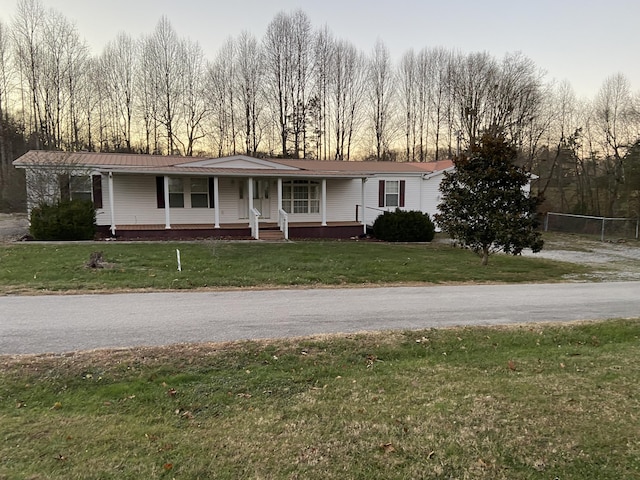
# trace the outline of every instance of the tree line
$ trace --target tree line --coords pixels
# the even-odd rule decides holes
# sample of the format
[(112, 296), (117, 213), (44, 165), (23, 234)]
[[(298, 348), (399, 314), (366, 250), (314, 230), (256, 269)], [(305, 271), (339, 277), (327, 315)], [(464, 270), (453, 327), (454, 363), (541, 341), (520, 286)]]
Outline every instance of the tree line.
[(637, 168), (640, 133), (640, 97), (621, 73), (609, 77), (593, 99), (579, 101), (569, 84), (546, 81), (543, 71), (522, 53), (510, 53), (499, 59), (485, 52), (464, 53), (438, 46), (407, 51), (395, 62), (381, 40), (368, 52), (359, 51), (349, 40), (336, 38), (327, 27), (315, 28), (302, 10), (276, 13), (261, 39), (245, 31), (223, 43), (214, 58), (206, 59), (199, 43), (178, 35), (167, 17), (161, 17), (152, 33), (135, 38), (123, 32), (107, 44), (99, 55), (93, 56), (73, 23), (55, 10), (45, 8), (40, 0), (18, 0), (13, 18), (0, 26), (0, 182), (4, 197), (16, 181), (9, 162), (26, 148), (78, 151), (128, 152), (157, 154), (222, 156), (236, 154), (328, 160), (425, 161), (451, 158), (468, 149), (487, 129), (499, 129), (518, 150), (518, 161), (537, 177), (534, 188), (548, 199), (543, 208), (580, 213), (635, 216), (640, 212)]

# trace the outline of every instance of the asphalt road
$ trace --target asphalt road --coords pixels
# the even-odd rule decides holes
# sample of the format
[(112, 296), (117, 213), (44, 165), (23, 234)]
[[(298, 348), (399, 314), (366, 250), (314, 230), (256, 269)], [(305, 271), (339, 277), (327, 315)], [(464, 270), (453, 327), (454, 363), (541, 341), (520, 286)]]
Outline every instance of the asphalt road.
[(0, 296), (0, 354), (53, 353), (100, 348), (113, 348), (193, 342), (210, 342), (249, 339), (303, 336), (315, 334), (400, 329), (414, 329), (460, 325), (481, 325), (534, 322), (560, 322), (625, 317), (640, 317), (640, 282), (456, 286), (281, 290), (214, 292), (183, 292), (48, 296)]

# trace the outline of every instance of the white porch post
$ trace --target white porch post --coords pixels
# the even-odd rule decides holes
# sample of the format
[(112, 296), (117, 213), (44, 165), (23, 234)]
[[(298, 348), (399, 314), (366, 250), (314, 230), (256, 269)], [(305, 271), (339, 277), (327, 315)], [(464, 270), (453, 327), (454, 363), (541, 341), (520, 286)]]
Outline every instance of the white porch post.
[(108, 179), (109, 196), (110, 216), (111, 223), (110, 230), (112, 235), (115, 236), (116, 228), (115, 220), (114, 201), (114, 185), (113, 176), (112, 172), (109, 172)]
[(220, 228), (220, 216), (219, 211), (220, 213), (219, 204), (219, 177), (215, 175), (213, 179), (214, 187), (214, 193), (213, 191), (214, 199), (214, 228)]
[(321, 186), (322, 184), (321, 200), (322, 206), (321, 204), (322, 218), (322, 226), (327, 226), (327, 222), (326, 205), (327, 205), (326, 198), (327, 186), (326, 182), (326, 178), (323, 178), (322, 181)]
[(282, 205), (283, 187), (282, 178), (278, 178), (277, 181), (277, 200), (278, 216), (280, 211), (282, 209)]
[(366, 210), (365, 203), (365, 184), (367, 180), (366, 178), (362, 178), (361, 181), (361, 197), (362, 217), (363, 233), (367, 234), (366, 233), (366, 225), (365, 214)]
[(169, 196), (169, 177), (165, 175), (164, 178), (164, 194), (165, 216), (165, 229), (171, 229), (170, 213)]
[(248, 214), (249, 220), (249, 226), (251, 226), (251, 212), (254, 207), (253, 200), (253, 178), (249, 176), (248, 181), (248, 202), (249, 216)]

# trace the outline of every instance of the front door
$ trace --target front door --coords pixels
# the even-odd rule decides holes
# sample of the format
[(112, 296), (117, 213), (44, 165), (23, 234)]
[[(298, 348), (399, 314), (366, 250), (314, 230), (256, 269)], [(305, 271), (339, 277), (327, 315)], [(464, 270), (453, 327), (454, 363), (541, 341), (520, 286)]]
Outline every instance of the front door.
[(254, 180), (253, 192), (254, 198), (253, 202), (255, 207), (261, 214), (261, 218), (270, 219), (270, 211), (269, 180)]
[[(253, 205), (261, 214), (261, 218), (270, 219), (270, 201), (269, 180), (257, 180), (253, 179)], [(239, 218), (244, 219), (249, 218), (248, 188), (246, 182), (240, 180), (239, 185)]]

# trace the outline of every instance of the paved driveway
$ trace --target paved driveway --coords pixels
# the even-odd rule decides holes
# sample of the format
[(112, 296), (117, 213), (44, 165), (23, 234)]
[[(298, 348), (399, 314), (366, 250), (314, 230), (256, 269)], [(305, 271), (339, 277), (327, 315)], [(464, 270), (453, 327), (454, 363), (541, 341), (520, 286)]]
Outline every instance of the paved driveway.
[(614, 282), (526, 285), (502, 285), (280, 290), (215, 292), (179, 292), (132, 294), (50, 296), (0, 296), (0, 354), (41, 353), (145, 345), (162, 345), (184, 342), (201, 342), (300, 336), (315, 334), (395, 329), (412, 329), (458, 325), (480, 325), (531, 322), (557, 322), (640, 316), (640, 282)]

